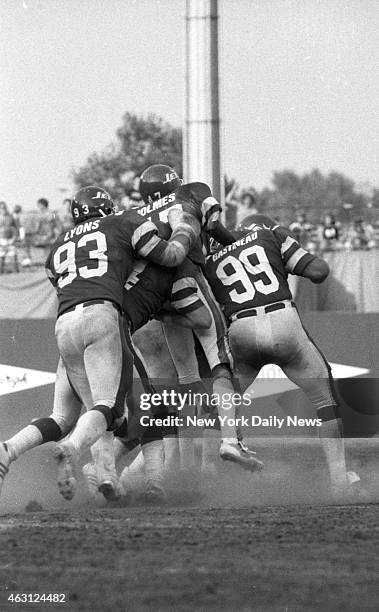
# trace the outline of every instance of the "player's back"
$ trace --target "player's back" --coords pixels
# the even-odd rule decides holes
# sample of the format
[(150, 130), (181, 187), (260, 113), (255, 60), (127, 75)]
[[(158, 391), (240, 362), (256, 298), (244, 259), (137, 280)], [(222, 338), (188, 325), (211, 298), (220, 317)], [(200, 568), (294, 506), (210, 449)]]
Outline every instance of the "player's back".
[(151, 317), (160, 311), (165, 301), (170, 299), (172, 283), (176, 272), (176, 268), (167, 268), (148, 262), (144, 259), (139, 259), (134, 262), (132, 271), (127, 280), (125, 287), (123, 299), (123, 308), (127, 317), (131, 324), (131, 333), (133, 333), (148, 322)]
[(241, 310), (253, 308), (292, 298), (287, 279), (285, 251), (289, 249), (294, 251), (298, 249), (298, 243), (288, 236), (276, 235), (274, 231), (256, 225), (253, 230), (243, 235), (232, 244), (219, 250), (207, 259), (206, 268), (206, 275), (217, 299), (224, 309), (225, 316), (229, 317), (234, 313)]
[(58, 315), (77, 304), (87, 301), (97, 299), (110, 300), (121, 308), (123, 289), (126, 280), (132, 268), (134, 259), (133, 251), (138, 239), (138, 228), (141, 224), (141, 220), (134, 210), (104, 217), (91, 219), (81, 222), (71, 229), (65, 232), (57, 239), (52, 248), (46, 263), (46, 267), (49, 278), (57, 289), (59, 302)]

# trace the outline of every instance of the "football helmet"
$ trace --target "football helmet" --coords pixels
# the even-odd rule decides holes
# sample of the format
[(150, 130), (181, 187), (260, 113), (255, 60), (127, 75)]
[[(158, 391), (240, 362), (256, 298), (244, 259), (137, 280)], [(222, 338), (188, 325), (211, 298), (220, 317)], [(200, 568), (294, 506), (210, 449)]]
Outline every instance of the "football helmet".
[(260, 214), (253, 214), (246, 217), (242, 220), (238, 226), (237, 230), (251, 230), (255, 225), (259, 225), (271, 229), (278, 225), (273, 219), (267, 216)]
[(115, 211), (115, 205), (109, 193), (100, 187), (96, 186), (87, 186), (78, 191), (72, 200), (71, 205), (71, 214), (75, 225), (80, 223), (88, 219), (98, 217), (104, 217), (114, 213)]
[(160, 199), (176, 191), (181, 186), (182, 182), (175, 170), (169, 166), (161, 164), (157, 164), (148, 167), (142, 174), (140, 178), (139, 189), (141, 195), (144, 202), (147, 204)]

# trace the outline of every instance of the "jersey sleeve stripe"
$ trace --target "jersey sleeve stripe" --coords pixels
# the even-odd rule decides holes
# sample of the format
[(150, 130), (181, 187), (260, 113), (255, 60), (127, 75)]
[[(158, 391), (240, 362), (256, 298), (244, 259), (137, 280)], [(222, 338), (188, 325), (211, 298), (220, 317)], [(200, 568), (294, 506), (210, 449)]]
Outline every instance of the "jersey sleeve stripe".
[(137, 245), (136, 252), (142, 257), (146, 257), (154, 251), (157, 256), (160, 257), (166, 248), (166, 244), (156, 235), (154, 235), (149, 237), (145, 243), (141, 245), (141, 244)]
[(298, 247), (300, 245), (299, 244), (296, 240), (289, 236), (287, 236), (286, 240), (282, 243), (280, 248), (281, 254), (283, 259), (286, 260), (285, 256), (289, 249), (294, 246)]
[(308, 252), (305, 252), (304, 256), (299, 261), (294, 268), (293, 273), (298, 275), (302, 275), (302, 274), (310, 262), (316, 259), (316, 257)]
[(185, 304), (182, 306), (178, 306), (177, 304), (173, 304), (174, 307), (177, 312), (183, 315), (187, 314), (196, 310), (197, 310), (203, 306), (202, 300), (196, 299), (194, 302)]
[(172, 301), (183, 300), (181, 299), (187, 298), (197, 293), (197, 291), (195, 287), (188, 287), (177, 289), (174, 286), (172, 293)]
[(296, 251), (288, 260), (285, 266), (285, 269), (290, 272), (294, 272), (294, 271), (296, 267), (302, 259), (304, 257), (307, 255), (310, 255), (307, 251), (300, 247), (296, 250)]
[(133, 233), (132, 237), (131, 242), (133, 249), (138, 252), (149, 242), (152, 237), (157, 236), (157, 229), (155, 225), (148, 220), (137, 227)]

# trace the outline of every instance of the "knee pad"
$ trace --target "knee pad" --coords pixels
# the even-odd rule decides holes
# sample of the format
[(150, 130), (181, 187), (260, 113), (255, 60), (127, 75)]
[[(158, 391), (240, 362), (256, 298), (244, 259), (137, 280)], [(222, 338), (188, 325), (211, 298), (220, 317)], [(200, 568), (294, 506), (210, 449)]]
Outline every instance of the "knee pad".
[(56, 442), (63, 437), (66, 433), (56, 421), (54, 418), (49, 417), (45, 418), (39, 418), (30, 423), (37, 428), (40, 432), (44, 443), (52, 441)]
[(125, 439), (128, 437), (128, 431), (127, 420), (124, 416), (124, 418), (121, 424), (116, 428), (115, 428), (113, 432), (115, 437), (117, 437)]
[(339, 410), (337, 405), (327, 405), (329, 406), (324, 406), (318, 409), (317, 410), (317, 414), (318, 418), (322, 420), (323, 423), (326, 422), (338, 419), (340, 418)]
[(122, 419), (125, 417), (120, 417), (117, 410), (108, 406), (102, 405), (97, 405), (90, 409), (95, 410), (101, 413), (104, 417), (106, 421), (107, 427), (107, 431), (113, 431), (122, 425)]

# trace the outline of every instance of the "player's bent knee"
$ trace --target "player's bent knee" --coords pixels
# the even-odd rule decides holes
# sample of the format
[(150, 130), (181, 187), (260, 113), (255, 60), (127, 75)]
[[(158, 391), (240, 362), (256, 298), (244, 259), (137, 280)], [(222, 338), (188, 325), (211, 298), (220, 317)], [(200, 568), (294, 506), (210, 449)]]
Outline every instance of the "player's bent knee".
[(37, 428), (40, 432), (44, 443), (52, 441), (56, 442), (62, 438), (68, 431), (64, 431), (58, 423), (51, 417), (45, 418), (39, 418), (30, 423)]

